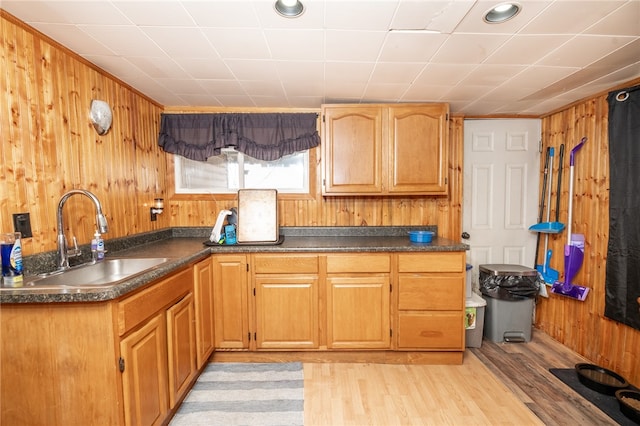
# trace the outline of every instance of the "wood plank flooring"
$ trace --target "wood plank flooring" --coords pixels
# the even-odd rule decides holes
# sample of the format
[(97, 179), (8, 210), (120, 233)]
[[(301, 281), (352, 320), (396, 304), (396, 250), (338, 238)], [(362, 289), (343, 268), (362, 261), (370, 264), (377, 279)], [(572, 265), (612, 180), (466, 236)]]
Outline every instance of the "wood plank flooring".
[(304, 363), (305, 399), (305, 425), (490, 425), (616, 425), (611, 419), (552, 375), (548, 368), (572, 368), (576, 363), (587, 361), (544, 334), (535, 330), (530, 343), (495, 343), (484, 340), (481, 348), (467, 349), (463, 364), (451, 366), (433, 365), (402, 365), (359, 363)]

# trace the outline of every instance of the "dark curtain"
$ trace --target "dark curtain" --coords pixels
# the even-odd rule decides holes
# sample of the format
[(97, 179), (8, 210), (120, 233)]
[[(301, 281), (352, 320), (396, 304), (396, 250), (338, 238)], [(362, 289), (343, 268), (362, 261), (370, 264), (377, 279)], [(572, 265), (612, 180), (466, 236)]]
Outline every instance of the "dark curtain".
[(158, 144), (167, 152), (180, 155), (193, 160), (204, 161), (209, 157), (221, 154), (221, 148), (231, 147), (256, 159), (267, 161), (274, 161), (286, 155), (312, 148), (319, 145), (320, 139), (316, 127), (317, 113), (225, 113), (213, 114), (203, 113), (201, 114), (162, 114)]
[(640, 296), (640, 110), (640, 85), (608, 93), (609, 117), (610, 193), (610, 218), (606, 276), (605, 316), (640, 330), (640, 306), (637, 300)]

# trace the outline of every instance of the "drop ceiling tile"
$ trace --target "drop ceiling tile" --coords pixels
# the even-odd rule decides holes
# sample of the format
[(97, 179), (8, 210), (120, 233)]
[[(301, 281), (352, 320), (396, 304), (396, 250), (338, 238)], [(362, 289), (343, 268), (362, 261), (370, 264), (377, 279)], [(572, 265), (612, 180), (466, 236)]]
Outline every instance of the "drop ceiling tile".
[(67, 24), (34, 23), (33, 27), (42, 32), (49, 35), (52, 39), (80, 55), (90, 54), (97, 55), (114, 55), (113, 51), (99, 41), (89, 36), (76, 26)]
[(378, 59), (385, 62), (413, 62), (428, 61), (446, 40), (447, 36), (442, 34), (391, 32), (387, 34)]
[(325, 70), (324, 78), (329, 81), (368, 81), (374, 68), (375, 64), (374, 62), (325, 62), (324, 68)]
[[(227, 63), (216, 57), (202, 59), (198, 58), (177, 58), (175, 59), (180, 68), (181, 68), (192, 77), (198, 79), (233, 79), (235, 76), (227, 66)], [(174, 76), (178, 77), (177, 71)]]
[(283, 83), (283, 87), (286, 94), (288, 98), (295, 97), (312, 97), (319, 98), (323, 96), (324, 92), (324, 85), (322, 80), (312, 80), (310, 81), (287, 81)]
[(369, 62), (373, 62), (377, 59), (385, 37), (386, 32), (358, 31), (345, 31), (327, 30), (325, 34), (325, 59), (329, 61)]
[(640, 36), (640, 1), (637, 0), (626, 3), (619, 8), (603, 18), (601, 20), (585, 30), (585, 34), (606, 35), (617, 35)]
[(539, 65), (577, 67), (584, 67), (604, 56), (612, 52), (633, 41), (632, 37), (623, 36), (609, 37), (585, 35), (578, 35), (564, 44), (536, 63)]
[(256, 14), (251, 2), (245, 0), (241, 1), (233, 0), (225, 0), (223, 1), (182, 1), (181, 3), (192, 18), (198, 25), (205, 28), (209, 27), (222, 28), (260, 28), (260, 22)]
[(277, 96), (252, 96), (252, 101), (256, 107), (271, 108), (286, 108), (291, 106), (287, 98), (281, 96), (275, 97)]
[(341, 98), (350, 99), (360, 99), (366, 87), (366, 83), (362, 82), (335, 81), (331, 84), (326, 85), (325, 90), (325, 96), (328, 98), (332, 98), (337, 99)]
[(324, 77), (324, 68), (323, 63), (319, 61), (315, 62), (283, 61), (276, 61), (275, 63), (278, 74), (283, 83), (290, 81), (321, 81)]
[(504, 86), (509, 87), (515, 87), (520, 86), (528, 89), (531, 88), (535, 88), (535, 89), (548, 86), (556, 81), (561, 80), (574, 73), (580, 70), (579, 68), (573, 67), (557, 67), (535, 66), (528, 67), (505, 83)]
[(525, 65), (505, 65), (485, 64), (481, 64), (465, 77), (459, 84), (463, 85), (480, 86), (493, 86), (495, 87), (510, 79), (525, 69)]
[(492, 64), (530, 64), (536, 62), (572, 38), (568, 35), (516, 35), (510, 39), (504, 44), (497, 49), (486, 59), (485, 63)]
[(476, 67), (476, 65), (468, 64), (439, 64), (429, 63), (419, 76), (415, 80), (415, 84), (425, 85), (446, 86), (455, 86)]
[(509, 35), (477, 34), (452, 34), (444, 43), (439, 50), (430, 61), (433, 63), (447, 64), (458, 63), (465, 64), (480, 63), (484, 61), (493, 51), (509, 39)]
[(481, 98), (491, 91), (494, 87), (486, 86), (456, 86), (451, 89), (447, 95), (450, 100), (455, 101), (474, 101)]
[(170, 87), (173, 92), (179, 95), (192, 94), (199, 94), (204, 92), (207, 81), (205, 80), (179, 79), (161, 79), (159, 78), (155, 80), (166, 87)]
[(132, 76), (138, 75), (142, 71), (133, 64), (127, 61), (125, 58), (113, 56), (91, 55), (83, 55), (84, 58), (113, 75), (125, 81)]
[(144, 71), (144, 73), (154, 78), (188, 78), (189, 74), (171, 59), (165, 56), (156, 58), (146, 57), (131, 57), (125, 58), (135, 66)]
[(324, 35), (322, 30), (299, 30), (295, 32), (291, 30), (273, 29), (264, 30), (269, 50), (270, 49), (272, 58), (278, 60), (322, 60), (324, 48)]
[(190, 14), (184, 8), (182, 2), (172, 1), (158, 1), (152, 2), (144, 1), (116, 0), (112, 1), (114, 6), (127, 16), (132, 23), (138, 26), (192, 26), (194, 21)]
[[(232, 95), (238, 92), (245, 93), (242, 85), (238, 81), (232, 80), (227, 80), (205, 79), (197, 80), (199, 87), (206, 92), (212, 95), (218, 96), (219, 95)], [(180, 91), (176, 90), (177, 93), (185, 93), (185, 91)], [(189, 91), (188, 93), (194, 93)]]
[(179, 97), (184, 101), (178, 105), (186, 105), (203, 106), (207, 105), (218, 106), (222, 106), (219, 102), (214, 96), (202, 93), (198, 93), (194, 94), (180, 94)]
[(579, 1), (556, 1), (551, 4), (537, 16), (530, 21), (521, 31), (522, 34), (576, 34), (585, 30), (595, 21), (599, 21), (601, 17), (605, 16), (621, 6), (625, 0), (581, 0)]
[(271, 58), (271, 53), (268, 46), (263, 32), (259, 29), (253, 29), (245, 28), (241, 29), (235, 28), (203, 28), (202, 31), (221, 58), (244, 59), (267, 59)]
[(206, 38), (199, 29), (195, 28), (159, 27), (143, 27), (142, 30), (169, 56), (178, 58), (182, 57), (199, 58), (219, 57), (213, 49)]
[[(124, 25), (131, 24), (130, 20), (110, 2), (98, 1), (49, 1), (41, 3), (46, 3), (47, 10), (55, 16), (63, 16), (65, 21), (76, 24), (115, 25)], [(25, 3), (29, 3), (34, 6), (30, 1)]]
[(275, 62), (271, 61), (257, 60), (231, 59), (225, 61), (225, 63), (236, 78), (240, 80), (275, 80), (279, 78)]
[(8, 12), (33, 26), (36, 23), (46, 23), (71, 24), (72, 22), (65, 12), (59, 8), (54, 8), (51, 1), (44, 1), (6, 0), (2, 0), (0, 6)]
[(117, 25), (79, 25), (78, 28), (88, 35), (99, 41), (103, 41), (109, 44), (109, 49), (113, 51), (116, 55), (125, 56), (134, 56), (143, 52), (145, 56), (156, 57), (165, 55), (164, 53), (140, 28), (130, 25), (125, 26)]
[(409, 84), (415, 80), (425, 66), (420, 63), (397, 63), (379, 62), (376, 65), (370, 79), (370, 84), (381, 84), (388, 83), (397, 84)]
[(401, 1), (396, 11), (391, 24), (391, 28), (396, 29), (425, 29), (437, 31), (446, 34), (451, 33), (458, 25), (462, 18), (466, 15), (473, 5), (473, 2), (467, 1), (452, 2), (450, 1), (410, 1)]
[(409, 87), (409, 83), (401, 84), (381, 84), (369, 83), (366, 88), (363, 96), (376, 102), (397, 102), (407, 90)]
[(332, 30), (338, 29), (359, 30), (385, 31), (389, 29), (393, 15), (397, 7), (398, 0), (393, 0), (368, 2), (349, 0), (343, 0), (341, 1), (327, 1), (325, 4), (325, 28)]
[(240, 107), (255, 106), (255, 104), (250, 97), (246, 95), (242, 95), (238, 94), (239, 95), (216, 95), (215, 97), (221, 105), (223, 105), (226, 107)]
[(273, 81), (240, 81), (239, 83), (243, 90), (244, 89), (246, 93), (250, 93), (254, 96), (267, 97), (274, 97), (278, 96), (283, 99), (285, 94), (282, 85), (279, 81), (271, 80)]
[(321, 96), (316, 97), (310, 96), (293, 96), (288, 98), (291, 106), (297, 106), (300, 108), (312, 108), (319, 109), (324, 102), (325, 104), (325, 98)]
[(451, 90), (451, 86), (424, 85), (420, 85), (413, 83), (403, 95), (401, 99), (402, 101), (411, 102), (435, 102), (440, 100)]

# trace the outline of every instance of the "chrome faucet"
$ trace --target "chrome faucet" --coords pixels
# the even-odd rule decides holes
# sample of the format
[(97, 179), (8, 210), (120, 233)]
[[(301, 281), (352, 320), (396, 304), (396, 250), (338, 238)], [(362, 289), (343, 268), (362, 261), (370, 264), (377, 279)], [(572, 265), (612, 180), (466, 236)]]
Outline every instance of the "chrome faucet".
[[(59, 202), (57, 212), (57, 227), (58, 231), (57, 238), (58, 265), (59, 269), (65, 269), (69, 268), (69, 260), (70, 254), (64, 234), (63, 217), (62, 213), (64, 205), (71, 196), (77, 194), (85, 195), (93, 201), (96, 209), (96, 221), (100, 233), (104, 233), (108, 232), (108, 227), (106, 218), (102, 212), (102, 207), (100, 202), (95, 195), (88, 191), (80, 189), (75, 189), (69, 191), (62, 196)], [(76, 247), (72, 256), (77, 256), (80, 254)]]

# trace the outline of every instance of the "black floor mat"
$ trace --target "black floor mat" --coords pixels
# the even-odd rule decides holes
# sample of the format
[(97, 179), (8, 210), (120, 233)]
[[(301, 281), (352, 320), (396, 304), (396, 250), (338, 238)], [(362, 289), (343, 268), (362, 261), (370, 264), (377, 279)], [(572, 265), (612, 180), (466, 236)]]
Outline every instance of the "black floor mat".
[[(615, 396), (606, 395), (593, 390), (582, 384), (579, 380), (575, 369), (571, 368), (567, 369), (552, 368), (548, 370), (555, 376), (610, 417), (621, 425), (626, 426), (636, 426), (636, 423), (627, 417), (620, 411), (619, 404)], [(637, 388), (631, 386), (627, 389), (637, 390)]]

